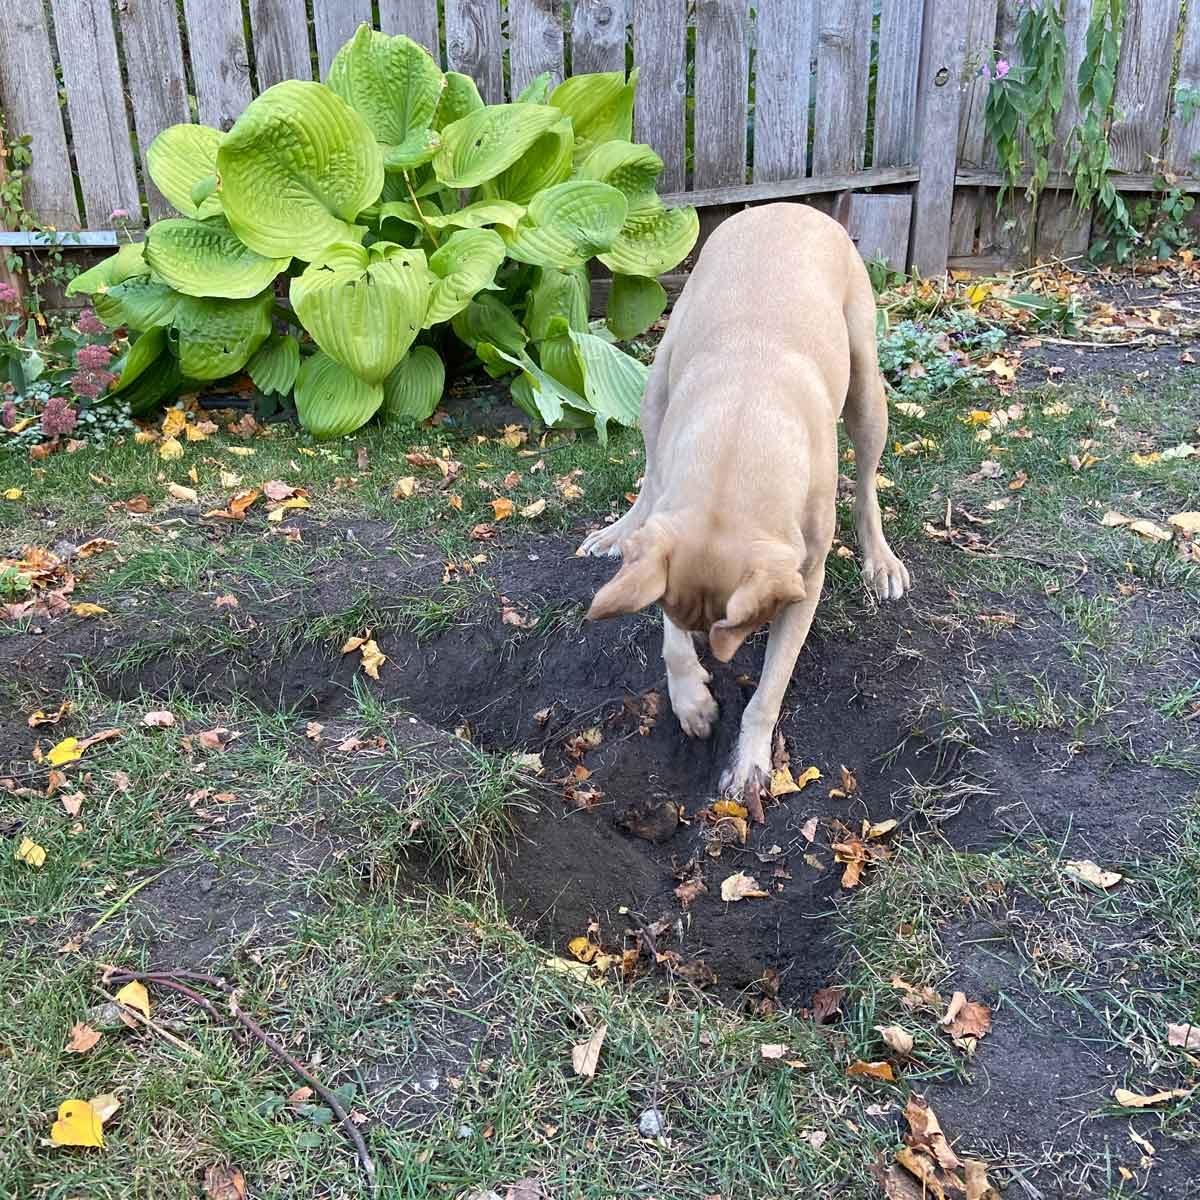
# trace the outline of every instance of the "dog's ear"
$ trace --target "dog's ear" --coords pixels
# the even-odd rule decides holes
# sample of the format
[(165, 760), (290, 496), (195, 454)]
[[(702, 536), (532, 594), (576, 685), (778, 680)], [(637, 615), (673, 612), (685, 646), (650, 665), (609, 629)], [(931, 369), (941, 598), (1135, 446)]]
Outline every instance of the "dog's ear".
[(765, 623), (771, 620), (783, 606), (806, 599), (807, 593), (803, 578), (798, 570), (754, 568), (741, 582), (728, 601), (725, 618), (713, 624), (709, 632), (709, 643), (715, 657), (722, 662), (730, 661), (744, 640)]
[(625, 547), (625, 561), (615, 576), (597, 592), (588, 611), (587, 620), (598, 620), (635, 612), (660, 599), (666, 591), (668, 554), (666, 540), (659, 530), (646, 526), (632, 537)]

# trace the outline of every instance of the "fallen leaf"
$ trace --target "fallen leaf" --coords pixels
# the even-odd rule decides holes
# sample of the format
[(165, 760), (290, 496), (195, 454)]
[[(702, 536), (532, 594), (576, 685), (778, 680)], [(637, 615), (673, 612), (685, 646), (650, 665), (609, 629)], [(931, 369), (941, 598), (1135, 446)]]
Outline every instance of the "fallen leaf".
[(214, 1164), (206, 1168), (203, 1179), (204, 1196), (209, 1200), (244, 1200), (247, 1194), (246, 1184), (242, 1172), (231, 1166)]
[(46, 849), (28, 837), (22, 837), (14, 855), (15, 859), (22, 862), (31, 867), (40, 869), (45, 863), (47, 856)]
[(514, 505), (511, 499), (504, 497), (500, 497), (490, 502), (494, 515), (496, 521), (502, 521), (508, 519), (513, 515), (514, 509)]
[(65, 795), (60, 797), (60, 802), (64, 810), (68, 816), (75, 817), (79, 815), (85, 798), (83, 792), (77, 792), (70, 795)]
[(588, 1079), (593, 1078), (597, 1068), (599, 1056), (607, 1033), (607, 1024), (600, 1024), (588, 1040), (572, 1047), (572, 1063), (575, 1074)]
[(738, 872), (728, 877), (722, 882), (720, 891), (722, 900), (730, 903), (739, 901), (749, 898), (766, 898), (768, 893), (760, 888), (756, 880), (744, 872)]
[(579, 961), (585, 963), (592, 963), (601, 949), (586, 936), (577, 936), (569, 941), (567, 950)]
[(946, 1013), (938, 1022), (953, 1038), (972, 1037), (983, 1037), (991, 1030), (991, 1011), (987, 1006), (977, 1002), (968, 1001), (964, 992), (954, 991)]
[(911, 402), (896, 402), (892, 406), (903, 415), (916, 419), (923, 419), (926, 415), (926, 410), (922, 405)]
[(913, 1035), (898, 1025), (887, 1025), (874, 1027), (888, 1046), (902, 1056), (910, 1055), (914, 1045)]
[(895, 818), (876, 823), (870, 823), (864, 822), (863, 836), (868, 839), (880, 839), (898, 827), (899, 822)]
[(69, 1040), (64, 1048), (66, 1052), (81, 1054), (87, 1053), (99, 1042), (102, 1036), (101, 1032), (84, 1023), (77, 1023), (71, 1028)]
[(417, 479), (413, 476), (406, 476), (398, 479), (394, 485), (392, 491), (392, 499), (408, 499), (412, 497), (417, 489)]
[(545, 511), (546, 505), (546, 501), (543, 497), (524, 507), (520, 511), (520, 515), (524, 518), (530, 519), (535, 518)]
[(681, 883), (674, 889), (674, 893), (680, 901), (682, 907), (686, 908), (701, 895), (707, 893), (708, 889), (702, 878), (696, 877)]
[(13, 502), (18, 501), (22, 498), (24, 494), (22, 489), (17, 487), (8, 487), (3, 494), (3, 498), (7, 501)]
[(82, 757), (82, 750), (79, 744), (79, 739), (75, 737), (68, 737), (59, 742), (48, 751), (45, 756), (46, 761), (53, 766), (62, 766), (78, 760)]
[(158, 454), (161, 459), (168, 461), (172, 461), (180, 459), (183, 454), (183, 447), (176, 437), (166, 437), (159, 446), (158, 450)]
[(976, 1160), (966, 1160), (963, 1164), (965, 1192), (965, 1200), (1001, 1200), (1000, 1194), (991, 1184), (988, 1178), (986, 1163)]
[(1117, 1088), (1114, 1092), (1114, 1098), (1120, 1106), (1130, 1108), (1144, 1108), (1156, 1105), (1171, 1100), (1189, 1096), (1193, 1089), (1178, 1088), (1147, 1094), (1139, 1094), (1123, 1088)]
[(815, 816), (809, 819), (801, 828), (801, 834), (810, 845), (815, 840), (819, 824), (819, 818)]
[(853, 1077), (866, 1077), (881, 1081), (891, 1082), (895, 1080), (895, 1074), (892, 1066), (889, 1062), (883, 1061), (868, 1062), (859, 1060), (847, 1066), (847, 1075)]
[(115, 995), (116, 1001), (142, 1013), (147, 1019), (151, 1015), (149, 995), (145, 986), (141, 981), (133, 980), (123, 986)]
[(1120, 873), (1102, 868), (1092, 860), (1072, 860), (1065, 863), (1065, 873), (1071, 877), (1103, 889), (1108, 889), (1113, 887), (1125, 877)]
[(82, 617), (89, 617), (109, 614), (109, 610), (99, 605), (89, 602), (78, 602), (71, 605), (71, 611), (74, 615)]
[(167, 728), (175, 725), (176, 719), (173, 713), (165, 710), (157, 710), (146, 713), (142, 719), (142, 725), (151, 728)]
[(30, 715), (27, 720), (27, 725), (32, 729), (40, 726), (57, 724), (64, 717), (72, 712), (74, 706), (70, 700), (63, 700), (57, 709), (49, 713), (39, 710)]
[(58, 1145), (103, 1148), (102, 1121), (90, 1101), (70, 1098), (59, 1105), (57, 1118), (50, 1131), (51, 1141)]
[(194, 504), (198, 503), (198, 495), (196, 491), (183, 485), (173, 482), (169, 482), (166, 489), (169, 495), (184, 502)]
[(1168, 1024), (1168, 1045), (1189, 1050), (1200, 1050), (1200, 1025), (1190, 1024)]
[(1023, 470), (1019, 470), (1014, 477), (1008, 484), (1008, 489), (1015, 492), (1023, 489), (1028, 481), (1028, 474)]
[(224, 594), (216, 597), (213, 602), (213, 608), (239, 608), (239, 602), (237, 598), (231, 594)]
[(364, 671), (367, 675), (375, 680), (379, 680), (379, 670), (388, 660), (373, 639), (368, 639), (361, 648), (361, 664)]
[(771, 796), (776, 797), (802, 790), (793, 779), (790, 769), (785, 766), (775, 769), (772, 773), (769, 790)]
[(811, 1006), (812, 1018), (817, 1024), (829, 1024), (836, 1020), (841, 1013), (841, 1006), (845, 993), (845, 988), (841, 986), (822, 987), (815, 991), (812, 998)]
[(679, 827), (679, 805), (669, 798), (646, 798), (631, 802), (614, 817), (615, 823), (634, 836), (660, 844), (670, 839)]
[(1162, 542), (1172, 541), (1173, 536), (1171, 531), (1155, 522), (1145, 519), (1130, 521), (1128, 528), (1147, 540)]
[(1200, 511), (1183, 511), (1168, 517), (1168, 524), (1186, 536), (1193, 536), (1200, 535)]
[(746, 818), (748, 814), (746, 807), (732, 799), (723, 799), (712, 803), (711, 810), (717, 817), (725, 817)]

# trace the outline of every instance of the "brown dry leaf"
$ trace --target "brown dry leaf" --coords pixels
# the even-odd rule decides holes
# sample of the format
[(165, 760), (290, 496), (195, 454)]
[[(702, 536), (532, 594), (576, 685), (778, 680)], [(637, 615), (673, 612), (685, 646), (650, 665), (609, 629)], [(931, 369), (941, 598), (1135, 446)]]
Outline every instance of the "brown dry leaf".
[(865, 1077), (881, 1081), (894, 1082), (895, 1074), (892, 1066), (889, 1062), (883, 1061), (868, 1062), (859, 1060), (847, 1066), (847, 1075), (851, 1077)]
[(836, 1020), (841, 1014), (841, 1006), (845, 993), (845, 988), (841, 986), (830, 986), (816, 990), (813, 995), (811, 1005), (812, 1019), (819, 1024), (829, 1024)]
[(756, 880), (744, 872), (738, 872), (724, 879), (721, 885), (721, 896), (722, 900), (729, 903), (736, 902), (749, 898), (766, 898), (768, 893), (760, 888)]
[(1028, 480), (1028, 476), (1025, 471), (1019, 470), (1014, 477), (1008, 484), (1009, 491), (1018, 491), (1024, 488)]
[(30, 715), (27, 720), (27, 725), (32, 728), (44, 725), (51, 725), (56, 724), (73, 710), (73, 703), (69, 700), (63, 700), (57, 709), (49, 713), (39, 710)]
[(196, 491), (183, 485), (173, 482), (167, 484), (166, 489), (169, 495), (178, 500), (188, 503), (194, 504), (198, 503), (198, 495)]
[(281, 501), (289, 498), (295, 494), (296, 490), (292, 485), (280, 480), (267, 480), (262, 487), (263, 495), (270, 501)]
[(258, 488), (249, 488), (237, 492), (230, 500), (224, 509), (211, 510), (203, 515), (207, 517), (215, 517), (238, 521), (243, 521), (249, 508), (259, 499), (262, 494)]
[(978, 1038), (985, 1036), (991, 1029), (991, 1010), (985, 1005), (967, 1000), (964, 992), (955, 991), (946, 1012), (939, 1022), (953, 1038), (973, 1037)]
[(993, 1187), (988, 1178), (986, 1164), (976, 1160), (966, 1160), (963, 1164), (966, 1200), (1001, 1200), (1000, 1193)]
[(415, 476), (406, 476), (398, 479), (394, 485), (392, 491), (392, 498), (398, 500), (411, 498), (417, 490), (417, 482)]
[(1170, 542), (1173, 537), (1171, 530), (1147, 519), (1140, 519), (1129, 523), (1128, 528), (1147, 540), (1162, 542)]
[(1092, 860), (1072, 860), (1065, 863), (1065, 873), (1071, 877), (1103, 889), (1110, 889), (1120, 882), (1125, 877), (1120, 873), (1102, 868)]
[(1156, 1105), (1170, 1100), (1182, 1098), (1189, 1096), (1193, 1089), (1178, 1088), (1147, 1094), (1139, 1094), (1123, 1088), (1117, 1088), (1114, 1092), (1114, 1098), (1120, 1106), (1130, 1108), (1144, 1108)]
[(512, 517), (514, 510), (514, 505), (511, 499), (504, 497), (500, 497), (490, 502), (494, 515), (496, 521), (502, 521)]
[(90, 558), (97, 554), (116, 547), (117, 543), (111, 540), (97, 537), (87, 540), (76, 549), (76, 557), (82, 559)]
[(890, 819), (875, 823), (864, 822), (863, 829), (863, 837), (870, 840), (882, 838), (898, 827), (899, 822), (895, 819)]
[(911, 1054), (914, 1044), (914, 1036), (897, 1024), (886, 1026), (876, 1026), (875, 1030), (880, 1034), (886, 1045), (905, 1058)]
[(218, 608), (235, 608), (239, 607), (239, 602), (235, 596), (231, 594), (224, 594), (216, 597), (213, 602), (213, 607)]
[(247, 1194), (245, 1181), (241, 1171), (231, 1166), (214, 1164), (205, 1169), (203, 1181), (204, 1196), (209, 1200), (244, 1200)]
[(142, 719), (142, 724), (149, 728), (167, 728), (175, 725), (176, 721), (174, 714), (166, 710), (156, 710), (145, 713)]
[(599, 1056), (607, 1033), (607, 1024), (600, 1024), (587, 1041), (573, 1046), (571, 1055), (573, 1068), (576, 1075), (589, 1079), (594, 1077), (597, 1068)]
[(1200, 1050), (1200, 1025), (1190, 1024), (1168, 1024), (1168, 1045), (1189, 1050)]
[(82, 792), (76, 792), (69, 795), (60, 796), (60, 802), (67, 815), (73, 817), (77, 817), (81, 810), (85, 797)]
[(680, 883), (673, 891), (680, 901), (682, 907), (686, 908), (701, 895), (707, 893), (708, 889), (702, 878), (698, 876)]
[(1200, 511), (1183, 511), (1167, 517), (1168, 524), (1181, 533), (1187, 536), (1195, 536), (1200, 535)]
[(819, 818), (815, 816), (809, 819), (801, 828), (801, 835), (811, 845), (815, 840), (819, 825)]
[(905, 1139), (911, 1146), (931, 1152), (940, 1167), (948, 1171), (961, 1169), (962, 1163), (949, 1144), (934, 1112), (928, 1103), (921, 1096), (909, 1096), (905, 1111), (905, 1116), (910, 1128), (910, 1136)]
[(861, 881), (861, 875), (867, 861), (867, 853), (865, 845), (856, 837), (851, 837), (844, 841), (832, 844), (835, 861), (845, 866), (841, 882), (842, 887), (849, 889), (858, 885)]
[(65, 1051), (71, 1053), (84, 1054), (93, 1048), (100, 1040), (102, 1036), (101, 1032), (84, 1023), (77, 1023), (71, 1028), (69, 1040), (65, 1047)]
[(471, 539), (475, 541), (492, 541), (496, 536), (496, 531), (493, 525), (489, 523), (479, 523), (474, 526), (470, 532)]
[(543, 498), (539, 498), (530, 504), (520, 509), (520, 515), (524, 518), (530, 519), (535, 518), (545, 511), (547, 501)]
[(603, 737), (602, 732), (598, 726), (594, 726), (570, 737), (564, 743), (564, 748), (570, 757), (577, 760), (581, 758), (588, 752), (596, 748), (602, 743)]

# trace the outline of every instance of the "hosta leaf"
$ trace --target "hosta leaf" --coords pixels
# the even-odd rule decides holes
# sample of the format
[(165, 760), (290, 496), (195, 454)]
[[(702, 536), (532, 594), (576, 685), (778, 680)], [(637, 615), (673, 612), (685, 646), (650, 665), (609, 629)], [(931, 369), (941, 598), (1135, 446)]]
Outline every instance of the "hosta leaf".
[(452, 227), (459, 228), (480, 228), (492, 225), (515, 226), (525, 211), (524, 206), (508, 200), (493, 199), (474, 202), (458, 210), (444, 215), (426, 216), (427, 223), (436, 228)]
[(649, 368), (600, 336), (572, 330), (568, 333), (578, 352), (584, 375), (584, 394), (595, 415), (596, 433), (603, 444), (607, 439), (607, 421), (612, 420), (622, 425), (631, 426), (637, 423)]
[(218, 189), (219, 181), (214, 173), (203, 178), (193, 185), (190, 192), (192, 203), (199, 209), (203, 207), (205, 203)]
[(452, 319), (451, 325), (458, 338), (473, 349), (477, 349), (479, 343), (491, 343), (511, 354), (521, 352), (528, 341), (525, 331), (504, 302), (494, 295), (483, 292), (463, 310)]
[(120, 283), (96, 292), (92, 295), (93, 306), (100, 319), (112, 328), (123, 325), (140, 332), (171, 323), (180, 295), (166, 284), (146, 274), (131, 276)]
[(404, 421), (424, 421), (435, 411), (443, 393), (445, 380), (444, 364), (436, 351), (427, 346), (414, 347), (388, 376), (383, 385), (384, 397), (380, 414), (386, 423)]
[(320, 84), (290, 80), (275, 85), (254, 99), (224, 138), (217, 156), (223, 208), (234, 231), (247, 246), (268, 258), (295, 257), (311, 262), (333, 243), (357, 240), (361, 233), (351, 222), (380, 195), (384, 177), (381, 151), (364, 119), (332, 91)]
[(248, 249), (232, 231), (224, 219), (218, 217), (203, 222), (186, 218), (157, 221), (148, 231), (145, 260), (155, 273), (176, 290), (187, 295), (245, 299), (261, 293), (290, 262), (287, 258), (266, 258)]
[(568, 327), (582, 330), (587, 328), (590, 293), (590, 284), (587, 269), (583, 267), (561, 270), (551, 267), (543, 267), (537, 271), (534, 283), (529, 293), (525, 321), (531, 337), (539, 341), (550, 335), (549, 324), (554, 317), (564, 318)]
[(451, 188), (472, 188), (496, 176), (517, 161), (542, 134), (561, 120), (561, 114), (549, 106), (526, 104), (488, 105), (442, 129), (442, 145), (433, 161), (435, 173), (442, 183)]
[(673, 269), (691, 252), (699, 232), (699, 223), (695, 208), (690, 207), (666, 209), (659, 200), (657, 209), (642, 208), (639, 212), (631, 214), (609, 248), (599, 255), (600, 261), (614, 272), (630, 275), (657, 276)]
[[(476, 349), (481, 360), (491, 368), (491, 373), (498, 375), (502, 373), (496, 360), (519, 368), (525, 383), (524, 393), (532, 400), (538, 416), (548, 425), (554, 425), (563, 419), (565, 405), (570, 405), (587, 410), (587, 404), (584, 398), (549, 374), (523, 350), (511, 353), (492, 343), (480, 342)], [(515, 400), (519, 392), (514, 384), (513, 392)]]
[[(539, 420), (558, 429), (587, 429), (593, 425), (593, 414), (562, 398), (570, 393), (561, 390), (552, 400), (550, 388), (554, 381), (549, 381), (544, 388), (528, 373), (522, 372), (513, 377), (510, 386), (510, 394), (514, 404), (535, 421)], [(552, 422), (547, 420), (543, 408), (558, 414)], [(576, 397), (580, 403), (584, 403), (581, 397)]]
[(590, 257), (610, 247), (625, 221), (627, 210), (626, 198), (616, 189), (597, 181), (573, 180), (542, 191), (531, 202), (525, 215), (511, 233), (505, 235), (510, 258), (535, 265), (564, 268), (584, 265)]
[(572, 118), (574, 128), (576, 157), (582, 159), (599, 143), (616, 139), (627, 141), (631, 138), (633, 105), (638, 73), (635, 68), (627, 82), (623, 72), (613, 72), (575, 75), (564, 80), (551, 94), (550, 104)]
[(144, 260), (145, 242), (125, 243), (113, 254), (75, 277), (66, 288), (66, 295), (91, 294), (102, 289), (109, 288), (137, 275), (148, 275), (150, 270)]
[(405, 36), (392, 36), (372, 30), (365, 22), (335, 56), (327, 77), (327, 85), (362, 116), (384, 150), (385, 165), (397, 169), (414, 167), (430, 160), (441, 142), (431, 129), (445, 83), (442, 72), (425, 49)]
[(564, 332), (556, 336), (547, 338), (539, 343), (538, 352), (541, 367), (549, 375), (573, 393), (581, 397), (585, 395), (585, 385), (582, 365), (574, 344), (567, 333)]
[(662, 158), (648, 145), (615, 140), (596, 145), (579, 167), (579, 177), (597, 180), (615, 187), (625, 195), (631, 216), (648, 204), (656, 209), (662, 208), (655, 191), (658, 178), (663, 169)]
[(533, 78), (522, 90), (516, 98), (516, 102), (544, 104), (548, 102), (553, 82), (552, 72), (546, 71)]
[(448, 125), (483, 108), (484, 104), (474, 81), (470, 76), (457, 72), (445, 72), (445, 85), (435, 117), (434, 128), (440, 132)]
[(178, 361), (168, 348), (167, 330), (157, 327), (141, 335), (114, 366), (114, 372), (120, 376), (119, 381), (109, 394), (119, 395), (134, 417), (147, 415), (163, 402), (177, 393), (184, 382)]
[(574, 137), (570, 120), (564, 117), (534, 142), (516, 162), (484, 185), (484, 190), (487, 195), (526, 205), (541, 191), (569, 179), (571, 172)]
[(617, 274), (614, 278), (608, 301), (606, 318), (608, 327), (617, 338), (626, 340), (636, 337), (647, 330), (665, 311), (667, 303), (667, 293), (657, 280), (649, 277)]
[(218, 150), (225, 136), (221, 131), (206, 126), (193, 124), (177, 124), (162, 130), (151, 143), (146, 153), (146, 166), (155, 185), (176, 210), (186, 216), (200, 219), (219, 214), (223, 210), (219, 192), (212, 192), (200, 203), (194, 202), (192, 194), (197, 184), (216, 176)]
[(505, 244), (499, 235), (490, 229), (461, 229), (451, 234), (429, 258), (428, 267), (435, 280), (424, 319), (426, 329), (449, 319), (466, 307), (478, 292), (492, 285), (496, 272), (504, 260), (506, 252)]
[(258, 390), (265, 394), (276, 393), (284, 396), (292, 390), (300, 365), (299, 343), (295, 337), (286, 334), (272, 333), (248, 362), (247, 371)]
[(294, 393), (300, 424), (316, 437), (321, 439), (343, 436), (359, 428), (373, 416), (383, 402), (383, 386), (378, 383), (368, 383), (323, 353), (318, 353), (304, 360), (296, 377)]
[(274, 299), (273, 293), (269, 289), (253, 299), (235, 300), (178, 296), (172, 327), (177, 331), (180, 368), (185, 376), (199, 381), (223, 378), (242, 369), (253, 354), (271, 332), (271, 315)]
[(132, 342), (124, 354), (113, 363), (112, 372), (119, 378), (108, 394), (120, 394), (130, 390), (167, 349), (167, 334), (164, 327), (156, 327), (145, 332)]
[(421, 328), (429, 301), (430, 277), (423, 252), (405, 249), (382, 241), (367, 249), (353, 243), (340, 243), (291, 282), (290, 294), (296, 314), (324, 353), (370, 384), (380, 384), (405, 354)]

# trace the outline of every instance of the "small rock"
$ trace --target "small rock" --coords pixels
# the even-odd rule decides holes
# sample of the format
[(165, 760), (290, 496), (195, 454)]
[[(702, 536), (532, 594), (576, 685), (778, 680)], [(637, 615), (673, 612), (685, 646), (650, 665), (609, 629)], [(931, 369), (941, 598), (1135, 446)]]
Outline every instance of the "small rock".
[(638, 1128), (642, 1136), (649, 1138), (656, 1138), (662, 1136), (665, 1131), (666, 1125), (663, 1115), (656, 1107), (643, 1111), (639, 1119)]
[(469, 1125), (464, 1123), (459, 1126), (456, 1132), (457, 1139), (465, 1141), (470, 1140), (474, 1135), (474, 1129)]

